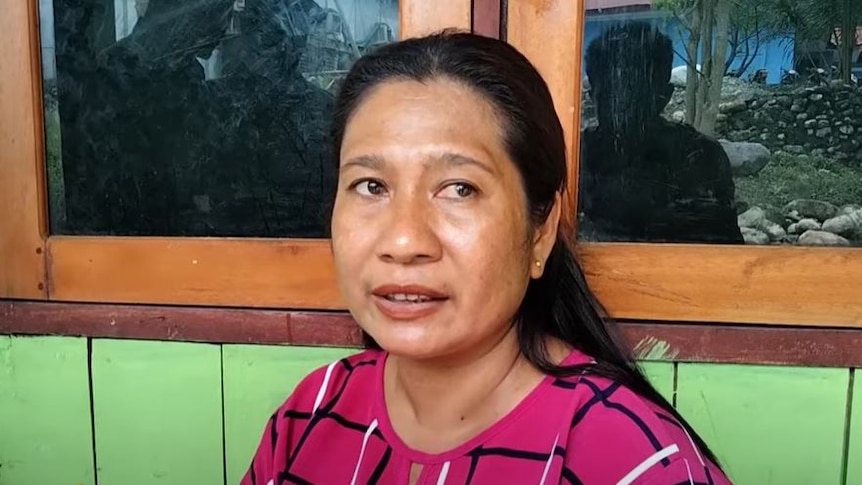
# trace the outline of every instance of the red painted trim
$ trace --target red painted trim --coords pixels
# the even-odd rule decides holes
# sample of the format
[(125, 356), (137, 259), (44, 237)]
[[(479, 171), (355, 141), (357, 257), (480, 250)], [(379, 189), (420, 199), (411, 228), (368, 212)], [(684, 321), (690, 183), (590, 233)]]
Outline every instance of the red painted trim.
[(636, 357), (679, 362), (697, 362), (792, 365), (836, 367), (862, 367), (862, 329), (838, 329), (815, 327), (700, 324), (648, 323), (622, 323), (624, 339), (635, 349)]
[[(302, 312), (276, 310), (90, 304), (0, 300), (0, 334), (86, 336), (84, 337), (223, 343), (275, 344), (282, 345), (357, 347), (361, 345), (361, 332), (349, 314), (330, 312)], [(738, 325), (621, 322), (620, 326), (623, 339), (635, 349), (636, 357), (652, 360), (721, 363), (767, 364), (842, 367), (862, 367), (862, 329), (840, 329)]]
[(472, 23), (472, 32), (486, 36), (499, 39), (501, 28), (501, 0), (473, 0)]

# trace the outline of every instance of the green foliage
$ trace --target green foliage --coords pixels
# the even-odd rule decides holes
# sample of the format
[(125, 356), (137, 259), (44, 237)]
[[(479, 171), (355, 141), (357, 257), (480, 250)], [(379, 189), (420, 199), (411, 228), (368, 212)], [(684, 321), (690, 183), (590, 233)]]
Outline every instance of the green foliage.
[(781, 207), (795, 199), (811, 199), (829, 202), (837, 206), (852, 204), (862, 204), (862, 169), (842, 163), (830, 158), (824, 158), (784, 154), (774, 156), (772, 160), (758, 175), (751, 177), (740, 177), (735, 180), (737, 200), (747, 202), (749, 206), (768, 206)]

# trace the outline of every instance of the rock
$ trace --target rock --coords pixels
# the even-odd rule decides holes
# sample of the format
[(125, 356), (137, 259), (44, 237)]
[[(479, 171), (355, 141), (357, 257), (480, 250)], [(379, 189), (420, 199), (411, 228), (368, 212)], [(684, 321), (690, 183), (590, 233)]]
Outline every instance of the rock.
[(738, 216), (737, 221), (739, 227), (742, 228), (754, 229), (761, 233), (767, 235), (769, 240), (774, 241), (779, 241), (787, 235), (785, 230), (778, 224), (770, 220), (766, 211), (759, 207), (753, 207)]
[(732, 101), (719, 104), (719, 112), (725, 114), (730, 114), (739, 112), (743, 111), (747, 109), (747, 104), (745, 100), (737, 99)]
[(848, 135), (852, 134), (855, 130), (853, 126), (848, 125), (844, 125), (839, 128), (839, 131), (841, 134)]
[(846, 215), (859, 210), (862, 210), (862, 206), (855, 204), (849, 204), (838, 208), (837, 215)]
[(816, 130), (815, 135), (819, 138), (824, 138), (830, 135), (831, 135), (832, 131), (830, 127), (824, 127)]
[(685, 112), (681, 110), (678, 110), (673, 112), (672, 116), (672, 120), (677, 122), (682, 124), (685, 120)]
[(804, 152), (804, 148), (800, 145), (785, 145), (784, 147), (784, 151), (795, 154), (801, 154)]
[(809, 230), (801, 235), (798, 240), (798, 245), (811, 246), (849, 246), (850, 244), (848, 240), (838, 235), (828, 232), (823, 231)]
[(761, 207), (752, 207), (738, 215), (738, 227), (747, 227), (752, 228), (759, 227), (766, 219), (766, 213)]
[(816, 148), (811, 150), (811, 156), (818, 157), (822, 157), (826, 154), (826, 150), (820, 148)]
[(827, 202), (807, 199), (798, 199), (789, 203), (784, 207), (783, 212), (786, 217), (793, 218), (794, 211), (802, 218), (812, 218), (820, 221), (824, 221), (834, 217), (837, 212), (837, 208), (832, 204)]
[[(687, 66), (683, 65), (672, 69), (671, 74), (671, 83), (675, 86), (683, 87), (686, 86), (687, 78)], [(701, 65), (697, 63), (696, 69), (699, 73), (701, 70)]]
[(799, 237), (798, 235), (788, 235), (781, 241), (784, 243), (788, 244), (792, 244), (794, 245), (798, 243)]
[(791, 224), (788, 228), (787, 232), (791, 234), (801, 234), (807, 231), (812, 230), (821, 230), (821, 225), (818, 221), (814, 219), (807, 218)]
[(804, 218), (799, 214), (800, 213), (796, 210), (792, 210), (789, 212), (785, 213), (785, 219), (789, 221), (793, 221), (798, 222)]
[(780, 225), (769, 221), (769, 223), (763, 227), (758, 229), (766, 233), (769, 237), (771, 241), (781, 241), (788, 235), (784, 228)]
[(730, 161), (734, 175), (743, 176), (755, 175), (763, 169), (769, 162), (771, 154), (768, 148), (761, 144), (748, 142), (732, 142), (725, 140), (719, 140)]
[(770, 240), (769, 236), (765, 233), (756, 229), (748, 227), (742, 227), (741, 231), (745, 244), (764, 245), (769, 244)]
[(851, 239), (862, 239), (862, 210), (857, 210), (845, 214), (839, 215), (824, 222), (822, 226), (822, 230)]
[(821, 101), (823, 98), (823, 94), (819, 93), (814, 93), (816, 94), (812, 94), (809, 98), (811, 101), (816, 102)]

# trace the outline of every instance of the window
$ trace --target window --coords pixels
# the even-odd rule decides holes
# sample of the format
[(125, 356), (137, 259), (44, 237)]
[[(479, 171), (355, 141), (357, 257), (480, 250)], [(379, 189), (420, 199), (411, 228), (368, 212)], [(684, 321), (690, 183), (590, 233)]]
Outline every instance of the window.
[(579, 239), (590, 241), (826, 246), (862, 246), (862, 82), (854, 72), (862, 40), (862, 8), (853, 2), (767, 1), (752, 2), (664, 0), (652, 1), (589, 1), (585, 19), (578, 214)]
[(94, 0), (81, 3), (40, 0), (40, 12), (50, 225), (52, 234), (146, 236), (325, 237), (327, 221), (326, 205), (332, 196), (336, 168), (329, 150), (329, 126), (336, 88), (352, 62), (365, 51), (398, 38), (398, 5), (396, 0), (309, 0), (291, 1), (199, 0), (182, 2), (162, 0)]
[[(285, 107), (285, 123), (304, 116), (319, 120), (324, 107), (285, 89), (281, 99), (247, 100), (272, 69), (290, 62), (296, 85), (322, 100), (356, 52), (396, 36), (412, 36), (447, 27), (471, 28), (470, 0), (440, 2), (376, 0), (230, 1), (218, 0), (126, 2), (113, 0), (43, 2), (28, 0), (5, 10), (0, 25), (0, 52), (5, 62), (0, 74), (0, 157), (1, 288), (3, 297), (76, 301), (280, 307), (322, 309), (340, 307), (329, 258), (329, 248), (311, 199), (322, 199), (312, 186), (326, 175), (323, 160), (309, 161), (296, 171), (308, 184), (293, 183), (286, 192), (263, 194), (248, 187), (268, 183), (275, 175), (262, 169), (269, 167), (288, 179), (291, 174), (272, 160), (321, 152), (327, 129), (309, 125), (301, 133), (282, 131), (298, 145), (265, 146), (248, 161), (250, 139), (260, 135), (248, 126), (234, 132), (235, 140), (219, 140), (207, 124), (242, 121), (254, 111), (275, 130), (276, 120), (267, 120), (263, 106), (289, 99), (305, 105)], [(160, 98), (179, 94), (194, 97), (184, 111)], [(246, 212), (249, 193), (261, 201), (258, 223)], [(172, 128), (141, 126), (142, 115)], [(51, 76), (55, 78), (57, 103), (52, 102)], [(232, 48), (245, 48), (247, 55), (229, 55)], [(150, 138), (129, 136), (128, 131), (141, 131)], [(314, 45), (319, 56), (303, 55)], [(214, 109), (228, 117), (210, 116)], [(175, 222), (156, 222), (162, 216)], [(148, 15), (156, 26), (146, 26)]]
[[(631, 170), (620, 176), (601, 174), (602, 169), (587, 152), (596, 140), (590, 139), (598, 118), (591, 96), (597, 83), (590, 83), (585, 73), (589, 68), (583, 54), (601, 33), (616, 25), (623, 33), (642, 22), (674, 35), (674, 66), (679, 67), (685, 52), (680, 46), (680, 17), (692, 14), (683, 8), (689, 1), (586, 0), (583, 12), (570, 3), (550, 1), (534, 3), (508, 2), (508, 40), (526, 52), (547, 78), (573, 149), (571, 209), (567, 209), (576, 228), (577, 247), (591, 285), (613, 317), (632, 320), (862, 326), (862, 309), (857, 296), (862, 289), (862, 252), (859, 248), (802, 246), (789, 226), (801, 215), (805, 202), (790, 203), (808, 197), (827, 198), (838, 217), (840, 210), (850, 210), (859, 190), (856, 185), (843, 183), (848, 174), (862, 174), (858, 152), (854, 159), (832, 150), (834, 157), (823, 162), (842, 169), (829, 173), (821, 166), (796, 173), (781, 167), (796, 148), (778, 148), (790, 143), (787, 132), (781, 141), (778, 121), (769, 126), (769, 117), (761, 113), (758, 125), (771, 130), (770, 160), (758, 175), (766, 179), (757, 184), (754, 176), (741, 172), (731, 173), (735, 196), (722, 198), (731, 202), (733, 211), (718, 210), (722, 218), (702, 215), (689, 222), (684, 211), (664, 217), (671, 235), (641, 230), (645, 218), (657, 216), (655, 206), (678, 195), (668, 191), (663, 199), (648, 192), (651, 167), (646, 163), (646, 174)], [(764, 83), (757, 62), (779, 65), (785, 61), (784, 53), (776, 59), (775, 47), (753, 56), (749, 46), (749, 62), (759, 73), (749, 82), (744, 74), (727, 82), (732, 91), (745, 82), (761, 90), (807, 90), (806, 82), (791, 75), (797, 85), (781, 84), (782, 73), (773, 69)], [(721, 241), (718, 221), (730, 219), (729, 230), (762, 227), (769, 230), (775, 207), (782, 218), (787, 204), (789, 220), (778, 219), (786, 238), (760, 245), (742, 237)], [(637, 87), (636, 76), (644, 76), (643, 72), (634, 70), (635, 79), (609, 80), (597, 87), (607, 89), (614, 105), (625, 104), (634, 97), (619, 96), (622, 88)], [(605, 218), (604, 213), (611, 215), (609, 227), (614, 229), (613, 216), (636, 219), (620, 232), (598, 227), (589, 218)], [(672, 237), (676, 228), (704, 223), (710, 223), (694, 237)], [(631, 49), (618, 49), (618, 60), (643, 63), (636, 55), (638, 41)], [(840, 141), (845, 119), (825, 116), (833, 128), (832, 139)], [(729, 116), (739, 108), (738, 103), (714, 106), (724, 113), (724, 126), (735, 126)], [(747, 99), (744, 118), (757, 112), (769, 99)], [(815, 175), (837, 184), (809, 187), (799, 181)], [(671, 182), (681, 174), (655, 169), (657, 182)], [(679, 104), (662, 115), (672, 122), (679, 118)], [(715, 174), (701, 175), (699, 167), (690, 174), (698, 180), (711, 180)], [(730, 69), (738, 69), (744, 54), (735, 56)], [(850, 92), (851, 88), (828, 85), (828, 89)], [(598, 150), (600, 163), (612, 151)], [(633, 72), (624, 62), (618, 66), (621, 72)], [(769, 45), (788, 43), (777, 37)], [(675, 88), (677, 104), (683, 92)], [(644, 52), (652, 59), (657, 56), (651, 50)], [(613, 105), (612, 114), (624, 114)], [(647, 195), (642, 205), (633, 202)], [(610, 186), (595, 185), (595, 179)], [(850, 119), (855, 125), (862, 117)]]
[[(154, 131), (152, 136), (179, 137), (158, 147), (162, 156), (140, 155), (139, 167), (184, 167), (183, 173), (147, 173), (145, 168), (87, 172), (87, 163), (132, 163), (111, 158), (121, 151), (117, 135), (130, 126), (125, 119), (101, 126), (89, 149), (109, 150), (98, 157), (70, 161), (81, 143), (69, 134), (88, 126), (85, 122), (63, 125), (64, 116), (84, 117), (80, 106), (107, 110), (86, 93), (64, 93), (62, 78), (69, 75), (73, 86), (84, 86), (87, 74), (62, 59), (60, 52), (75, 52), (90, 68), (136, 38), (135, 29), (160, 2), (91, 1), (93, 12), (78, 19), (81, 29), (69, 29), (71, 19), (57, 16), (62, 9), (86, 8), (79, 2), (53, 2), (54, 32), (68, 31), (47, 42), (39, 33), (39, 1), (13, 2), (0, 18), (0, 158), (0, 293), (2, 297), (64, 301), (267, 307), (320, 310), (341, 308), (328, 249), (312, 209), (289, 212), (285, 208), (302, 208), (306, 186), (280, 195), (238, 183), (249, 179), (263, 186), (275, 177), (264, 171), (223, 175), (239, 167), (272, 167), (262, 159), (233, 164), (242, 157), (212, 154), (228, 145), (200, 121), (229, 119), (205, 115), (210, 108), (234, 116), (216, 90), (236, 80), (212, 50), (200, 53), (193, 42), (176, 62), (204, 75), (193, 83), (198, 102), (165, 119), (167, 124), (189, 121), (190, 129)], [(579, 240), (577, 246), (591, 284), (614, 317), (642, 320), (853, 326), (862, 324), (858, 295), (862, 290), (862, 249), (847, 247), (808, 247), (799, 244), (785, 220), (773, 221), (773, 214), (798, 198), (815, 197), (832, 205), (835, 217), (854, 202), (828, 198), (851, 195), (856, 189), (845, 182), (849, 150), (807, 153), (817, 147), (801, 145), (817, 171), (771, 173), (798, 151), (786, 131), (779, 145), (779, 118), (762, 144), (771, 152), (768, 162), (754, 175), (730, 172), (734, 190), (732, 210), (743, 241), (720, 245), (709, 230), (704, 237), (682, 240), (655, 234), (604, 237), (585, 222), (584, 200), (597, 192), (586, 186), (584, 172), (596, 169), (584, 154), (590, 129), (598, 122), (593, 101), (595, 83), (585, 83), (583, 53), (606, 27), (644, 21), (670, 36), (684, 13), (658, 2), (542, 0), (535, 2), (508, 2), (502, 12), (505, 38), (532, 59), (547, 80), (569, 140), (570, 172), (564, 214)], [(375, 9), (371, 20), (386, 17), (394, 35), (409, 36), (451, 26), (470, 28), (472, 1), (399, 0), (395, 17)], [(224, 36), (247, 27), (253, 1), (196, 0), (160, 16), (167, 23), (217, 7), (223, 20), (199, 24), (211, 28), (210, 45), (228, 46)], [(126, 113), (132, 119), (177, 107), (160, 101), (147, 82), (166, 82), (179, 71), (157, 77), (156, 64), (139, 74), (139, 64), (120, 62), (102, 73), (107, 80), (120, 74), (139, 81), (152, 103), (140, 103), (141, 92), (105, 93), (112, 106), (127, 106), (122, 100), (134, 99), (143, 110)], [(384, 28), (360, 39), (345, 0), (337, 7), (314, 23), (297, 21), (298, 29), (314, 25), (348, 45), (346, 57), (366, 39), (389, 39)], [(754, 118), (770, 99), (746, 99), (745, 106), (730, 104), (716, 118), (716, 130), (727, 124), (726, 140), (736, 143), (748, 141), (730, 115)], [(330, 86), (324, 56), (304, 59), (301, 50), (293, 51), (299, 66), (297, 84), (321, 94)], [(747, 227), (771, 236), (768, 227), (739, 224), (740, 217), (758, 206), (764, 219), (780, 225), (786, 237), (755, 245), (742, 231)], [(727, 82), (755, 84), (755, 90), (809, 89), (803, 85), (775, 84), (774, 70), (750, 83), (743, 75)], [(783, 180), (804, 175), (822, 177), (817, 184), (787, 183), (782, 193), (775, 184), (755, 185), (757, 176)], [(677, 123), (682, 86), (674, 89), (673, 111), (663, 110), (663, 119)], [(840, 141), (845, 119), (827, 116), (833, 138)], [(57, 78), (56, 106), (51, 106), (50, 76)], [(782, 63), (772, 54), (757, 55), (750, 65), (760, 69), (757, 58)], [(265, 225), (261, 214), (276, 214), (280, 225)], [(157, 215), (170, 209), (173, 222), (157, 221)], [(144, 180), (153, 200), (137, 195)], [(324, 11), (336, 1), (313, 0)], [(249, 83), (229, 92), (244, 97)], [(313, 8), (308, 2), (291, 1), (284, 5)], [(215, 137), (211, 153), (200, 142)], [(272, 41), (271, 37), (256, 35), (254, 42)], [(311, 130), (308, 137), (323, 137), (325, 132)], [(261, 200), (261, 206), (243, 205), (248, 200)], [(100, 175), (114, 177), (109, 181), (91, 179)], [(200, 161), (223, 160), (205, 167)], [(646, 212), (650, 206), (627, 205)], [(672, 66), (680, 67), (677, 51)], [(815, 219), (822, 231), (826, 220)], [(352, 42), (343, 34), (350, 27)], [(154, 46), (166, 40), (151, 38)]]

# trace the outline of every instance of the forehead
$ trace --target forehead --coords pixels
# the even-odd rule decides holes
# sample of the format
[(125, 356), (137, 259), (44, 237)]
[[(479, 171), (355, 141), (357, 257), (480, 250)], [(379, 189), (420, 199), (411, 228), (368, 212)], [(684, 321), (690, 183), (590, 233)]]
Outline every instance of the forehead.
[(342, 151), (360, 146), (407, 143), (442, 143), (484, 145), (502, 145), (500, 124), (492, 104), (474, 89), (457, 82), (443, 78), (421, 82), (410, 80), (387, 81), (372, 89), (361, 102), (351, 117), (346, 127)]

